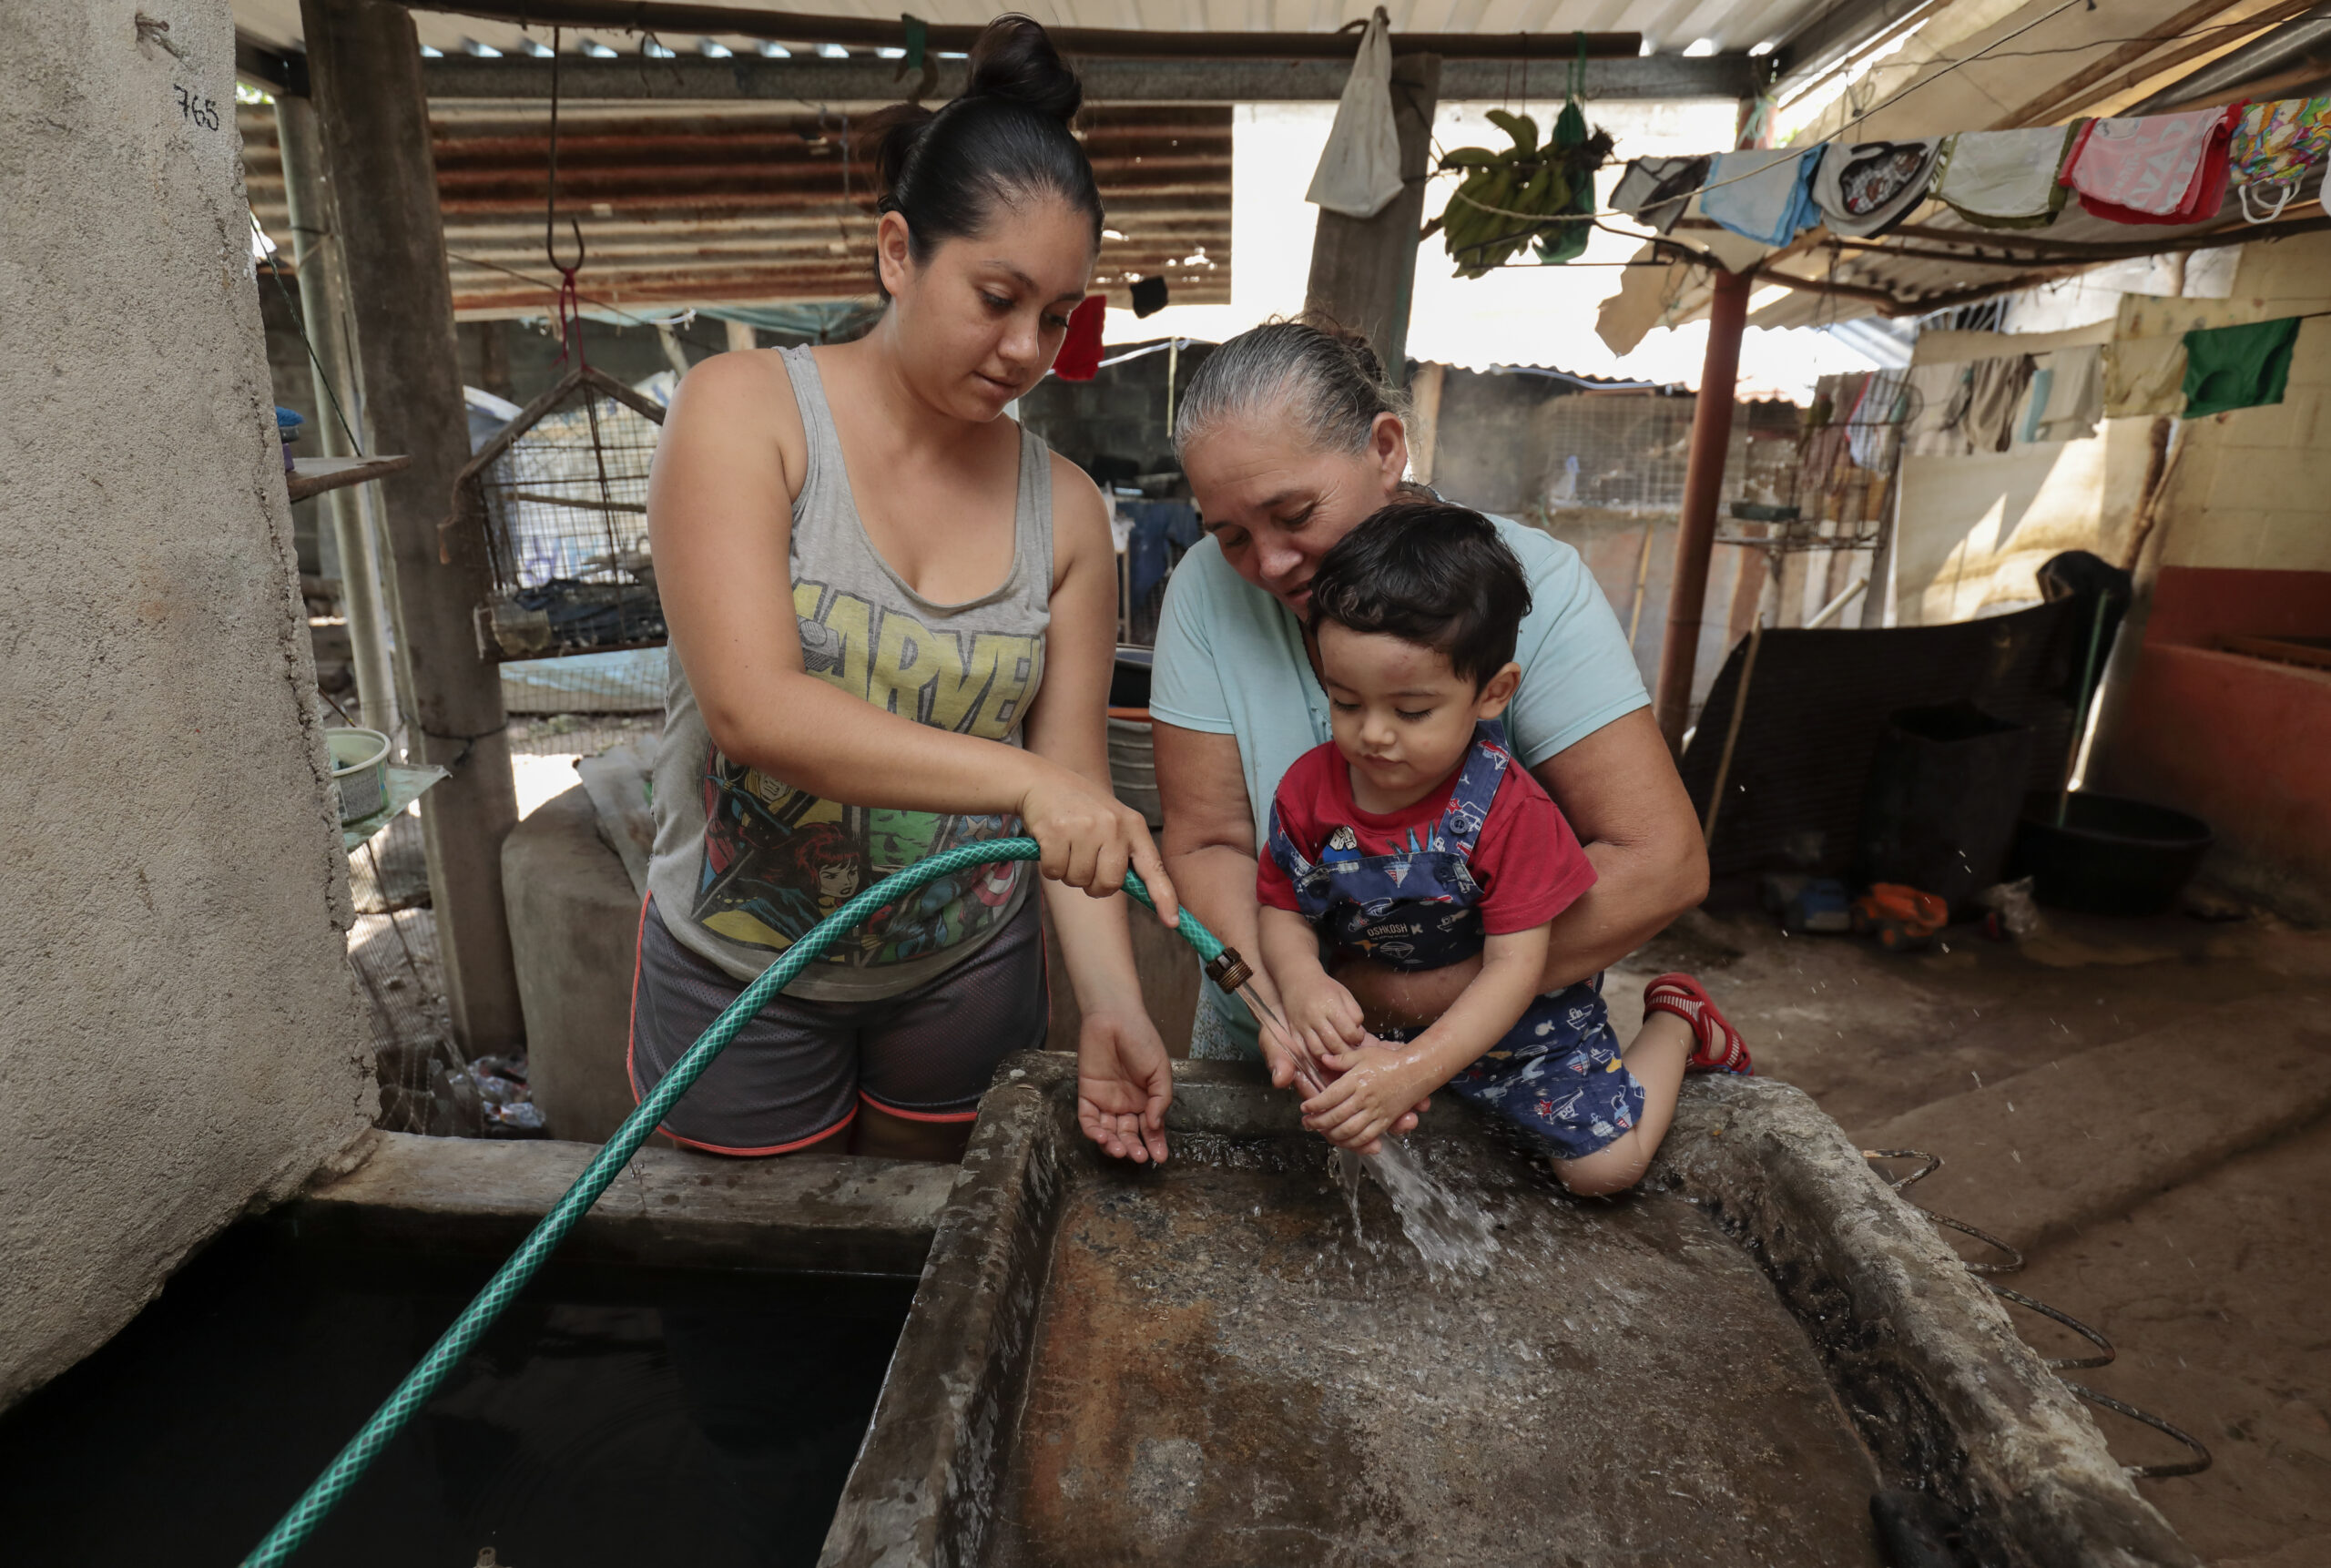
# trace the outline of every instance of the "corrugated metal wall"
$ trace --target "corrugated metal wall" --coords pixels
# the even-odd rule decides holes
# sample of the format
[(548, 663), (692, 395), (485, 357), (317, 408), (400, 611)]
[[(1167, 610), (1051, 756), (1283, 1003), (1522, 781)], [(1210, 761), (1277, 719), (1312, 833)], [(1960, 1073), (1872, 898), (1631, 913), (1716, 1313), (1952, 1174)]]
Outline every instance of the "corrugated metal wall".
[[(560, 107), (559, 210), (580, 224), (589, 256), (580, 280), (585, 295), (609, 305), (648, 306), (847, 300), (872, 294), (872, 145), (840, 111), (571, 102)], [(1227, 106), (1133, 105), (1089, 108), (1081, 128), (1102, 189), (1108, 224), (1094, 286), (1122, 302), (1134, 278), (1165, 275), (1176, 303), (1227, 303), (1231, 257), (1231, 109)], [(432, 107), (433, 136), (457, 316), (549, 313), (555, 280), (542, 249), (550, 126), (546, 105), (441, 104)], [(239, 112), (251, 208), (271, 237), (290, 249), (272, 109), (245, 106)], [(561, 254), (572, 253), (562, 221)]]

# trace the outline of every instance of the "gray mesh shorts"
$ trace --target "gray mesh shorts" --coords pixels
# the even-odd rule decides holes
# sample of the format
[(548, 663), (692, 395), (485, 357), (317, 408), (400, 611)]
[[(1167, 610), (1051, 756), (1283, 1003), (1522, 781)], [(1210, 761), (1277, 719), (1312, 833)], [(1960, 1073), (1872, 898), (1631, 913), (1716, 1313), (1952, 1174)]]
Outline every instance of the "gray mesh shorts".
[[(1002, 1057), (1044, 1045), (1050, 1010), (1038, 901), (1031, 896), (1010, 922), (967, 960), (921, 986), (892, 997), (860, 1003), (812, 1002), (778, 995), (752, 1019), (668, 1115), (661, 1129), (682, 1144), (742, 1156), (780, 1155), (829, 1136), (853, 1120), (861, 1101), (891, 1115), (921, 1122), (969, 1122)], [(643, 907), (633, 994), (628, 1070), (635, 1098), (643, 1098), (742, 991), (744, 984), (677, 941), (649, 899)]]

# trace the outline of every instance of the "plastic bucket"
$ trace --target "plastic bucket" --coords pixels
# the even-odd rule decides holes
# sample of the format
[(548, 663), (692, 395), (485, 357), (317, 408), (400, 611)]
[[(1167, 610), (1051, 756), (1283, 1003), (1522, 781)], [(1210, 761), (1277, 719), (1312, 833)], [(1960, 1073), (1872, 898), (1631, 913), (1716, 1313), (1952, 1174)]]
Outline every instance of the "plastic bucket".
[(1858, 864), (1861, 884), (1900, 883), (1937, 895), (1955, 908), (1962, 907), (1996, 881), (2011, 845), (2031, 769), (2033, 738), (2031, 728), (1998, 718), (1968, 702), (1894, 711), (1869, 769), (1860, 820)]
[(1112, 708), (1108, 710), (1107, 729), (1108, 756), (1113, 790), (1119, 800), (1139, 811), (1152, 830), (1163, 825), (1162, 805), (1155, 779), (1152, 722), (1147, 708)]
[(391, 744), (388, 736), (361, 727), (327, 729), (326, 738), (332, 766), (331, 776), (339, 789), (342, 824), (359, 821), (381, 812), (387, 803), (387, 760)]
[(2214, 840), (2207, 823), (2185, 812), (2126, 798), (2081, 791), (2070, 795), (2063, 826), (2055, 825), (2058, 795), (2041, 792), (2028, 797), (2017, 836), (2013, 874), (2033, 876), (2035, 898), (2042, 904), (2087, 913), (2138, 917), (2161, 914), (2169, 909)]

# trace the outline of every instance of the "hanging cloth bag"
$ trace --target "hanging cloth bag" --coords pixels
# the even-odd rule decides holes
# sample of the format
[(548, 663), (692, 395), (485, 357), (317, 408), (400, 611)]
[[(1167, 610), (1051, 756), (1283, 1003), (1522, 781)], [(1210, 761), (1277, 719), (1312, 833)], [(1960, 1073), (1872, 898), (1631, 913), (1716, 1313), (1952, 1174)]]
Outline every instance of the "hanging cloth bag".
[(2247, 104), (2168, 115), (2096, 119), (2083, 128), (2059, 178), (2079, 195), (2083, 209), (2094, 217), (2129, 224), (2186, 225), (2214, 218), (2222, 206), (2228, 177), (2228, 147), (2231, 132)]
[(2254, 224), (2274, 221), (2296, 198), (2306, 177), (2331, 149), (2331, 96), (2250, 104), (2231, 137), (2229, 148), (2230, 181), (2235, 189), (2244, 218)]
[(1372, 218), (1402, 192), (1401, 161), (1389, 86), (1391, 63), (1387, 12), (1379, 6), (1366, 25), (1338, 107), (1329, 137), (1305, 199), (1312, 204), (1356, 219)]

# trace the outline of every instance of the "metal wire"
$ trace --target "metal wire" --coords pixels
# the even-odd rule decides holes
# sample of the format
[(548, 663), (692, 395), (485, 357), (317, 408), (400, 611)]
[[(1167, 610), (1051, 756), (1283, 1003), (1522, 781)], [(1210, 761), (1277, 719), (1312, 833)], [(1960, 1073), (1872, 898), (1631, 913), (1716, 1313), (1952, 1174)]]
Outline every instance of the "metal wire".
[[(2122, 1465), (2123, 1473), (2133, 1480), (2193, 1475), (2207, 1470), (2214, 1461), (2206, 1446), (2169, 1421), (2060, 1376), (2062, 1370), (2106, 1366), (2116, 1360), (2117, 1351), (2103, 1333), (2051, 1305), (1992, 1283), (1987, 1287), (1999, 1298), (2040, 1313), (2074, 1331), (2099, 1348), (2101, 1355), (2080, 1358), (2041, 1358), (2045, 1366), (2059, 1372), (2059, 1381), (2077, 1396), (2158, 1430), (2192, 1450), (2199, 1458), (2169, 1465)], [(1970, 1235), (2005, 1252), (2012, 1261), (2007, 1264), (1978, 1264), (1960, 1258), (1963, 1267), (1977, 1274), (2012, 1272), (2024, 1267), (2024, 1255), (2003, 1241), (1961, 1221), (1913, 1205), (1909, 1206), (1932, 1222)], [(1918, 1170), (1899, 1178), (1880, 1176), (1898, 1194), (1944, 1166), (1943, 1157), (1922, 1150), (1860, 1150), (1865, 1160), (1917, 1159), (1925, 1162)]]
[(2214, 1461), (2208, 1448), (2194, 1437), (2163, 1419), (2068, 1379), (2061, 1379), (2065, 1387), (2080, 1398), (2153, 1428), (2190, 1449), (2198, 1456), (2194, 1460), (2162, 1465), (2122, 1465), (2122, 1471), (2132, 1479), (2153, 1479), (2193, 1475), (2207, 1470)]

